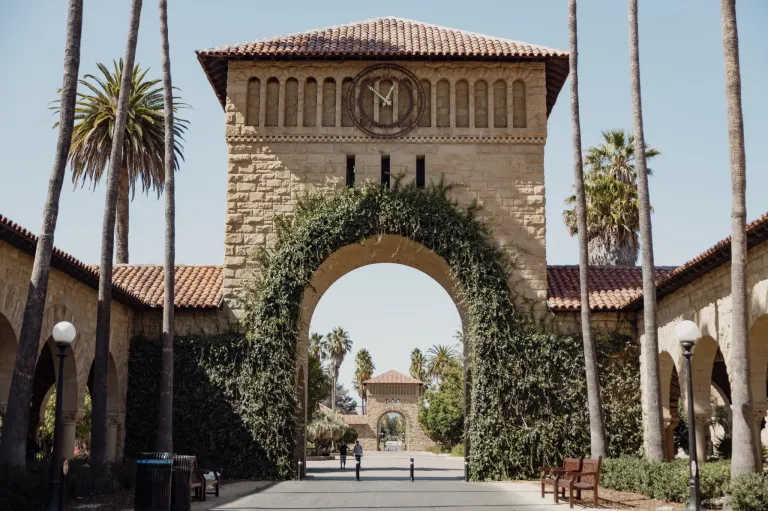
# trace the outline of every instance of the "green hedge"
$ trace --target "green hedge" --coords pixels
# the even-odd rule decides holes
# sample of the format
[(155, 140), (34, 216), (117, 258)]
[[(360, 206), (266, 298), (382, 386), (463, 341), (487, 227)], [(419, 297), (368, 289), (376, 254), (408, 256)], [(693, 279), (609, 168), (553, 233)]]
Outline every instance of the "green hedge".
[[(293, 457), (297, 424), (295, 385), (296, 348), (303, 292), (317, 269), (334, 251), (376, 236), (391, 234), (410, 239), (434, 251), (449, 265), (465, 309), (467, 340), (471, 348), (472, 392), (469, 432), (472, 447), (470, 469), (474, 481), (537, 477), (537, 466), (559, 464), (561, 455), (586, 455), (590, 450), (582, 342), (577, 338), (538, 330), (526, 312), (515, 309), (507, 271), (514, 265), (515, 253), (497, 248), (489, 226), (475, 218), (476, 206), (462, 207), (449, 198), (450, 187), (440, 183), (421, 189), (410, 185), (402, 188), (398, 180), (390, 191), (370, 183), (354, 188), (308, 191), (297, 203), (295, 216), (277, 219), (275, 249), (258, 257), (261, 276), (244, 299), (245, 314), (241, 326), (246, 335), (204, 336), (177, 339), (175, 353), (174, 450), (197, 454), (203, 464), (222, 466), (232, 477), (295, 477)], [(610, 455), (637, 454), (642, 446), (638, 346), (624, 338), (607, 336), (598, 343)], [(127, 434), (128, 453), (154, 448), (159, 354), (157, 343), (133, 340), (131, 353)]]
[[(617, 490), (639, 493), (655, 499), (685, 503), (689, 502), (689, 468), (687, 459), (680, 459), (670, 462), (651, 462), (644, 459), (626, 457), (604, 460), (601, 475), (601, 486)], [(700, 465), (700, 488), (702, 501), (720, 498), (727, 492), (730, 479), (730, 461), (717, 461)]]
[(730, 488), (732, 511), (764, 511), (768, 510), (768, 475), (764, 474), (753, 474), (743, 474), (733, 481)]

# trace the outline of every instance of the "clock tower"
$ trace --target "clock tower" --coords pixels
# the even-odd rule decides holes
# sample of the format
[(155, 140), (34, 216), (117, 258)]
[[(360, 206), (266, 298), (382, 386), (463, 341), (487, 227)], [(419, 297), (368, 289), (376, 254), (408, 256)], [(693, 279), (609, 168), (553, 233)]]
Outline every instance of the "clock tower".
[(547, 133), (547, 119), (568, 73), (568, 54), (555, 49), (398, 18), (386, 17), (257, 41), (200, 50), (196, 54), (225, 112), (225, 134), (228, 146), (224, 299), (236, 316), (240, 313), (237, 298), (255, 271), (253, 254), (259, 245), (273, 243), (274, 217), (291, 213), (304, 187), (352, 186), (369, 180), (389, 187), (396, 175), (422, 186), (441, 179), (458, 185), (451, 194), (464, 205), (476, 200), (481, 207), (479, 215), (490, 222), (495, 242), (513, 249), (517, 262), (509, 283), (516, 296), (531, 299), (542, 311), (546, 304), (546, 279), (544, 149)]

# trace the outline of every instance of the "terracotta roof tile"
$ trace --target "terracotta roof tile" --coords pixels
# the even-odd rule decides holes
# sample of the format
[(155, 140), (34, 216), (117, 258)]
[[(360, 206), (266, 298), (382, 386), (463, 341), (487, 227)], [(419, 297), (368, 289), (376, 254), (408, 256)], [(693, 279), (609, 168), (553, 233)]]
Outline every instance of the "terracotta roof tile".
[[(216, 308), (220, 302), (222, 297), (223, 269), (221, 266), (209, 266), (176, 265), (175, 284), (175, 306), (182, 308)], [(163, 307), (163, 265), (115, 265), (113, 272), (113, 291), (117, 300), (126, 302), (132, 306)], [(99, 269), (98, 265), (89, 265), (55, 247), (51, 265), (94, 288), (98, 289)], [(4, 216), (0, 214), (0, 237), (20, 249), (32, 255), (35, 253), (38, 236)]]
[(365, 384), (416, 384), (423, 385), (423, 382), (394, 370), (389, 371), (373, 377), (363, 382)]
[[(592, 267), (589, 271), (590, 297), (590, 309), (598, 311), (611, 311), (620, 310), (635, 298), (642, 294), (642, 272), (640, 267)], [(549, 266), (547, 270), (548, 282), (548, 305), (553, 310), (580, 310), (580, 278), (578, 266)], [(660, 278), (673, 270), (673, 267), (657, 267), (656, 272), (656, 279)]]
[[(222, 298), (223, 267), (216, 265), (175, 265), (174, 301), (175, 307), (186, 308), (214, 308), (218, 306)], [(163, 265), (127, 265), (121, 264), (114, 266), (113, 283), (122, 287), (151, 307), (162, 307), (164, 298)]]
[[(684, 264), (656, 279), (657, 299), (667, 295), (682, 287), (693, 280), (724, 264), (729, 263), (731, 259), (731, 237), (729, 236)], [(750, 248), (768, 239), (768, 212), (746, 225), (747, 245)], [(637, 309), (642, 308), (642, 294), (626, 305), (630, 309)]]
[(526, 59), (546, 62), (547, 110), (549, 114), (568, 74), (568, 52), (560, 50), (510, 39), (491, 36), (395, 17), (382, 17), (260, 40), (197, 50), (197, 56), (222, 106), (226, 104), (228, 60), (342, 59), (347, 58), (374, 60), (493, 60), (497, 61)]
[(342, 415), (344, 422), (349, 425), (368, 425), (368, 419), (367, 415), (360, 415), (352, 414), (350, 415)]
[(484, 35), (396, 17), (381, 17), (372, 19), (265, 39), (198, 50), (198, 56), (253, 56), (260, 57), (283, 56), (352, 56), (356, 57), (375, 56), (465, 56), (488, 57), (568, 57), (568, 52), (515, 40)]

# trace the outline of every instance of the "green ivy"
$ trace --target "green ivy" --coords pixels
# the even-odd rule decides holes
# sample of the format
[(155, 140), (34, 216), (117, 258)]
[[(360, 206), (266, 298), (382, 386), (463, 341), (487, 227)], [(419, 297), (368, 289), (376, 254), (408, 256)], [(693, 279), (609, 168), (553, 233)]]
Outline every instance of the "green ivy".
[[(258, 255), (260, 277), (244, 298), (243, 335), (205, 336), (177, 339), (175, 350), (174, 450), (196, 454), (206, 463), (229, 464), (231, 476), (288, 478), (295, 477), (294, 455), (297, 429), (295, 379), (297, 342), (303, 294), (317, 268), (335, 251), (370, 238), (390, 234), (416, 241), (439, 255), (449, 265), (466, 312), (466, 340), (471, 346), (472, 394), (469, 424), (471, 477), (476, 481), (536, 477), (536, 467), (560, 463), (563, 455), (588, 455), (589, 439), (582, 342), (577, 338), (540, 330), (526, 313), (516, 310), (507, 282), (514, 256), (495, 245), (489, 225), (476, 219), (476, 204), (464, 207), (449, 198), (451, 187), (439, 182), (423, 189), (397, 181), (391, 190), (372, 184), (351, 188), (325, 190), (311, 189), (298, 201), (294, 216), (276, 218), (275, 247)], [(641, 443), (639, 376), (637, 346), (625, 339), (608, 337), (598, 344), (604, 389), (603, 397), (612, 455), (638, 453)], [(153, 448), (160, 352), (155, 342), (132, 342), (127, 440), (133, 451)]]

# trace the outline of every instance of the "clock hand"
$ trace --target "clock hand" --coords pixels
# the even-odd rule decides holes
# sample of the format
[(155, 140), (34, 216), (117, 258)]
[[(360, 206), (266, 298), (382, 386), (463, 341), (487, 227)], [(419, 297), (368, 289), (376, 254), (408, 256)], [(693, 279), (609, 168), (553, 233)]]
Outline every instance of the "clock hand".
[(390, 98), (394, 89), (394, 82), (390, 89), (387, 95), (386, 99), (389, 103), (391, 101)]
[(368, 85), (368, 88), (384, 102), (384, 105), (389, 105), (390, 103), (390, 101), (377, 92), (372, 86)]

